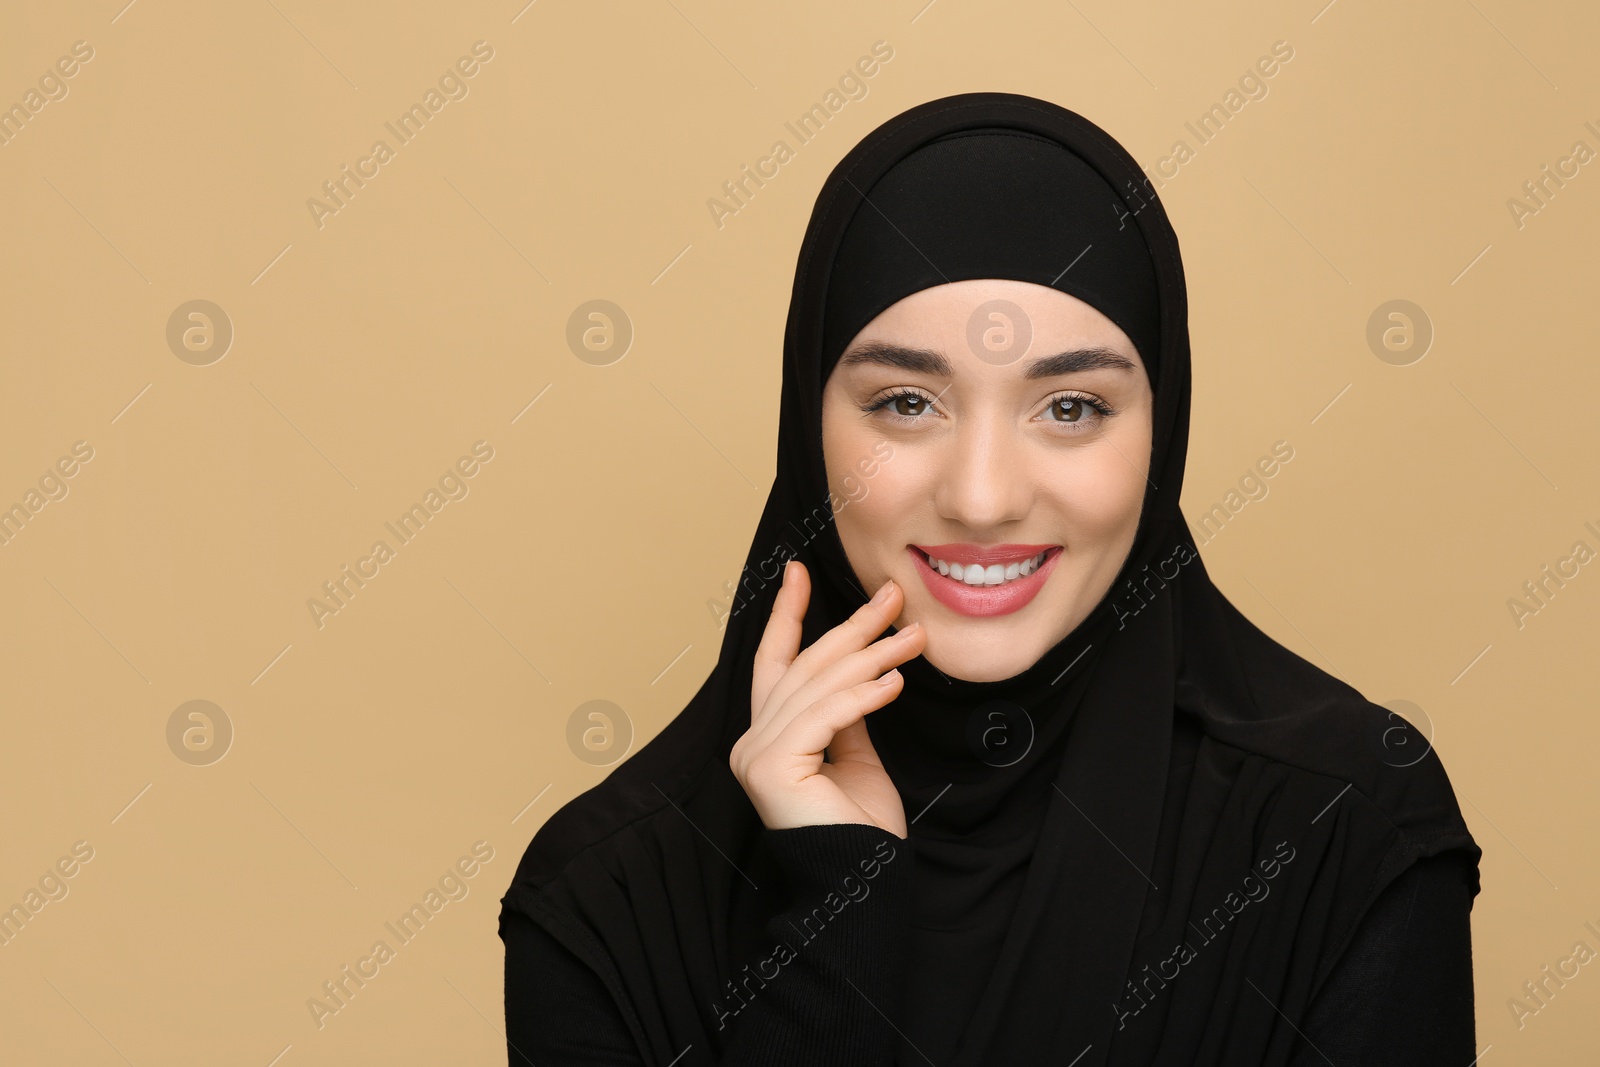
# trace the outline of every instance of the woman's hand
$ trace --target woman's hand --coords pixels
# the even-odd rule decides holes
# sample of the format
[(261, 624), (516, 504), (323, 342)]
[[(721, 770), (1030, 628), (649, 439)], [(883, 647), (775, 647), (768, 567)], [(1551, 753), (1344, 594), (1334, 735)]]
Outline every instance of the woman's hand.
[(908, 833), (901, 799), (870, 741), (863, 716), (890, 703), (903, 688), (903, 677), (893, 667), (920, 654), (926, 643), (924, 628), (915, 623), (882, 640), (873, 641), (899, 614), (904, 599), (901, 589), (890, 579), (869, 602), (802, 652), (799, 647), (810, 590), (806, 567), (793, 560), (787, 564), (773, 610), (754, 659), (751, 700), (752, 724), (732, 747), (729, 764), (768, 829), (837, 823), (870, 823), (904, 838)]

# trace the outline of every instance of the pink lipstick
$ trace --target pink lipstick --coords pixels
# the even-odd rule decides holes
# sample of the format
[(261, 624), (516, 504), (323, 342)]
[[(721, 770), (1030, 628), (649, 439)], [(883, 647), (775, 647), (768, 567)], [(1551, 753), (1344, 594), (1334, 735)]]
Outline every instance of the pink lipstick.
[(1007, 544), (989, 546), (961, 543), (935, 545), (908, 545), (907, 549), (925, 585), (938, 601), (955, 612), (972, 617), (997, 616), (1017, 611), (1030, 602), (1042, 588), (1063, 549), (1060, 545)]

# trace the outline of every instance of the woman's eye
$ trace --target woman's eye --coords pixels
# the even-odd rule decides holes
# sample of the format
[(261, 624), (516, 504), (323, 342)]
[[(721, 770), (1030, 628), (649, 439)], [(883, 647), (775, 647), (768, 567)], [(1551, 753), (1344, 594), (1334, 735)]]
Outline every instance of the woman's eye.
[(1095, 412), (1084, 398), (1068, 396), (1057, 398), (1050, 403), (1047, 409), (1050, 420), (1071, 423), (1091, 421)]
[(928, 398), (919, 394), (908, 392), (902, 392), (885, 397), (870, 405), (867, 410), (872, 411), (886, 410), (890, 414), (905, 419), (918, 419), (930, 410), (932, 401)]

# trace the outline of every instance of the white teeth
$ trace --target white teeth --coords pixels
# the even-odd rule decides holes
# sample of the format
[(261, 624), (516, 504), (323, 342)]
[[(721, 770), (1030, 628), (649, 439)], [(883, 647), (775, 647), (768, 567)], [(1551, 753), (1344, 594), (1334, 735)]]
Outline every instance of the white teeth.
[(953, 563), (930, 557), (926, 557), (930, 566), (942, 575), (971, 586), (995, 586), (1030, 575), (1041, 566), (1048, 552), (1043, 552), (1026, 560), (1005, 565), (997, 564), (987, 565)]

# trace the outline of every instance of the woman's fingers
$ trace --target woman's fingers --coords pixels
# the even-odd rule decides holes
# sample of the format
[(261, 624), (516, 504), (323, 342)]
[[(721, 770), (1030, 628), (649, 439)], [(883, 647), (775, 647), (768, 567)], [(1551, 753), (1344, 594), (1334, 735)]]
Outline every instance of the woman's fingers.
[(784, 567), (781, 586), (775, 598), (772, 611), (753, 660), (751, 707), (752, 724), (757, 721), (775, 686), (789, 669), (799, 651), (803, 620), (809, 598), (809, 577), (803, 564), (790, 560)]
[[(830, 665), (853, 652), (863, 649), (897, 617), (903, 604), (903, 591), (891, 580), (885, 582), (871, 601), (859, 608), (848, 618), (822, 635), (810, 646), (794, 656), (788, 669), (768, 693), (764, 707), (770, 713), (788, 702), (793, 693)], [(763, 720), (753, 712), (753, 725), (759, 728)]]
[(820, 763), (821, 754), (845, 731), (864, 720), (864, 716), (890, 703), (901, 690), (904, 681), (897, 670), (883, 677), (863, 682), (819, 700), (787, 724), (765, 751), (766, 757), (792, 767), (803, 766), (814, 773), (810, 760)]
[(823, 667), (815, 676), (803, 682), (785, 697), (777, 691), (771, 697), (761, 719), (752, 725), (750, 731), (757, 746), (771, 745), (796, 717), (804, 714), (807, 708), (851, 687), (872, 682), (891, 669), (919, 655), (926, 645), (926, 634), (920, 624), (914, 623), (908, 627), (847, 655), (836, 662)]
[[(766, 826), (775, 827), (867, 821), (904, 836), (904, 819), (898, 796), (861, 725), (864, 716), (894, 700), (904, 683), (894, 666), (921, 653), (927, 638), (915, 624), (889, 637), (874, 641), (900, 612), (904, 595), (893, 582), (886, 582), (875, 598), (804, 650), (799, 649), (810, 591), (809, 577), (801, 564), (788, 565), (752, 665), (752, 725), (732, 746), (728, 763)], [(823, 752), (836, 745), (839, 768), (824, 768)]]
[[(881, 760), (871, 742), (864, 716), (840, 729), (825, 749), (825, 757), (832, 765), (848, 762), (865, 762), (881, 767)], [(890, 693), (880, 708), (895, 699), (903, 689), (903, 678), (897, 670), (893, 670), (872, 682), (887, 688)]]

